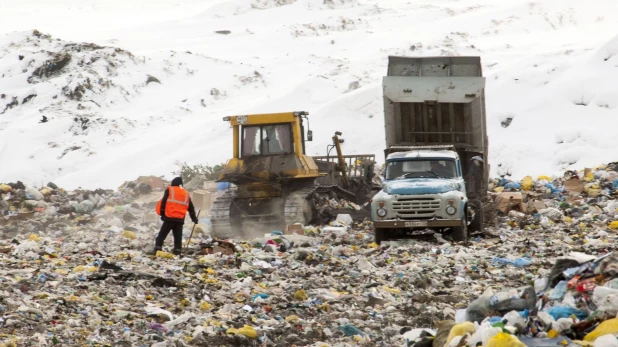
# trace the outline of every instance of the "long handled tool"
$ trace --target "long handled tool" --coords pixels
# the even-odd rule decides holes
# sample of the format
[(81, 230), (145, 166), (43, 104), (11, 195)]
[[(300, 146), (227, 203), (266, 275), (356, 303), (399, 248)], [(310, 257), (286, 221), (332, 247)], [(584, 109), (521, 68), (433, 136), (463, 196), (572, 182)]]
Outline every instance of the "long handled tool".
[[(191, 232), (190, 236), (185, 247), (185, 250), (184, 252), (185, 254), (190, 244), (194, 231), (195, 227), (196, 227), (197, 223), (194, 223), (194, 225)], [(201, 210), (198, 210), (197, 216), (196, 216), (198, 220)]]

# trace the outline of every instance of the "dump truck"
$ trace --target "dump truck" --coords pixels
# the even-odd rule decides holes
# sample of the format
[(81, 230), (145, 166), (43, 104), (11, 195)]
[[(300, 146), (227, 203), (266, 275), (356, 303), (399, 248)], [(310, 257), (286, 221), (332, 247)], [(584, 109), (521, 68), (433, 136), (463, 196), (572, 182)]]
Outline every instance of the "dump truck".
[[(250, 236), (274, 230), (284, 231), (287, 225), (299, 223), (303, 225), (325, 223), (340, 213), (357, 214), (358, 219), (369, 215), (369, 205), (364, 211), (360, 206), (368, 201), (376, 193), (374, 168), (375, 156), (368, 154), (343, 156), (341, 145), (343, 141), (341, 132), (336, 132), (327, 148), (327, 155), (313, 157), (306, 154), (306, 141), (312, 141), (313, 133), (309, 128), (308, 112), (298, 111), (281, 113), (228, 116), (223, 119), (231, 124), (232, 132), (232, 158), (224, 165), (218, 182), (230, 182), (234, 186), (215, 199), (211, 211), (211, 221), (214, 234), (218, 236)], [(359, 207), (343, 209), (332, 204), (342, 200), (354, 203)]]
[(485, 94), (480, 57), (396, 57), (389, 57), (387, 76), (383, 77), (384, 118), (386, 139), (384, 187), (371, 201), (371, 214), (374, 225), (376, 242), (421, 234), (428, 229), (452, 233), (453, 238), (458, 241), (466, 241), (470, 231), (481, 231), (483, 226), (483, 201), (487, 194), (489, 165), (487, 165), (488, 141), (486, 126)]

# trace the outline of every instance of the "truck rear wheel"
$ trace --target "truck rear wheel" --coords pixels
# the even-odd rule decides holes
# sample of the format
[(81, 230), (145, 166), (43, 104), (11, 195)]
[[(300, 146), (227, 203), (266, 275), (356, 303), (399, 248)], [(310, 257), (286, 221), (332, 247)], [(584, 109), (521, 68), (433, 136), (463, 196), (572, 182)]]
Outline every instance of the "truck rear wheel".
[(454, 241), (458, 242), (462, 242), (466, 243), (468, 240), (468, 232), (467, 213), (463, 213), (463, 217), (461, 221), (461, 226), (453, 228), (453, 232), (452, 236)]
[(387, 238), (386, 233), (387, 229), (375, 228), (374, 231), (374, 240), (376, 244), (380, 245), (382, 241), (387, 241)]
[(483, 232), (484, 219), (484, 215), (483, 206), (481, 202), (476, 201), (472, 203), (475, 210), (475, 214), (474, 219), (470, 222), (469, 229), (470, 232)]

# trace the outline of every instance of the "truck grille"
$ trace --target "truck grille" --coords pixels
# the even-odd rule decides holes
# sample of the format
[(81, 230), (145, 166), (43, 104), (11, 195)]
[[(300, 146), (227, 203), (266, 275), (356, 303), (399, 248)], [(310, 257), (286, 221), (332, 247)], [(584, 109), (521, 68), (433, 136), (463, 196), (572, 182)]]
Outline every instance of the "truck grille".
[(441, 203), (440, 199), (426, 197), (428, 198), (402, 198), (392, 203), (393, 209), (398, 215), (402, 219), (408, 218), (431, 217), (441, 208)]

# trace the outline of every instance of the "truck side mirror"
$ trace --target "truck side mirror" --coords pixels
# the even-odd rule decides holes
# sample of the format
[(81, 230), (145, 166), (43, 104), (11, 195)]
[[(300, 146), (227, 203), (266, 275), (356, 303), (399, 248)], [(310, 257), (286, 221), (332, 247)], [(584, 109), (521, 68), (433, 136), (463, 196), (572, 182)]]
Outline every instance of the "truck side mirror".
[(307, 133), (307, 141), (312, 141), (313, 139), (313, 134), (312, 130), (308, 130)]

